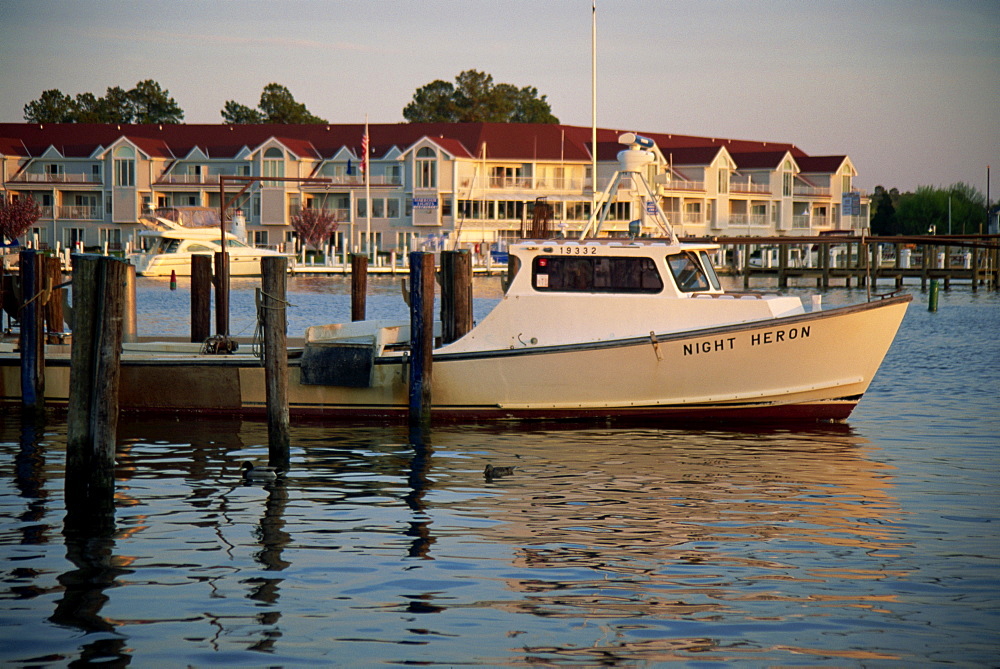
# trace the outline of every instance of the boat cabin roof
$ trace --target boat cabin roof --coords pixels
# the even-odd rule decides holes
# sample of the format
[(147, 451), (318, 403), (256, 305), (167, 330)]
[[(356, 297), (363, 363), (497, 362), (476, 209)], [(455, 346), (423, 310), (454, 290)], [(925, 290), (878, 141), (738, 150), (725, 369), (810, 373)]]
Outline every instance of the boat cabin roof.
[(527, 240), (511, 244), (508, 249), (511, 256), (511, 279), (507, 295), (537, 295), (562, 296), (590, 294), (649, 296), (664, 295), (683, 298), (698, 294), (715, 294), (724, 292), (712, 265), (710, 253), (718, 249), (718, 245), (707, 243), (682, 244), (652, 239), (620, 240)]

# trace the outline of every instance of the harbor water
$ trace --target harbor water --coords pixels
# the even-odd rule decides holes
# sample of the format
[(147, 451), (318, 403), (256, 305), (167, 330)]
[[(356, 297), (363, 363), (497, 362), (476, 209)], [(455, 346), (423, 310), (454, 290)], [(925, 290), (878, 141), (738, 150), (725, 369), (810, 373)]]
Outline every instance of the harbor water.
[[(249, 420), (123, 416), (118, 431), (115, 514), (81, 527), (67, 521), (63, 495), (66, 424), (58, 414), (33, 424), (8, 407), (0, 419), (0, 664), (25, 667), (106, 666), (629, 666), (996, 666), (1000, 658), (1000, 354), (1000, 294), (965, 286), (942, 292), (936, 313), (927, 310), (927, 294), (908, 286), (916, 297), (871, 389), (846, 424), (768, 428), (559, 424), (456, 425), (414, 434), (401, 425), (293, 425), (291, 470), (276, 482), (244, 484), (240, 464), (267, 461), (267, 425)], [(306, 326), (350, 319), (349, 278), (291, 278), (288, 334), (300, 337)], [(189, 307), (186, 279), (172, 292), (167, 280), (139, 279), (139, 333), (187, 335)], [(369, 278), (368, 318), (407, 317), (398, 279)], [(241, 336), (253, 334), (253, 279), (233, 280), (231, 331)], [(498, 278), (476, 278), (475, 317), (481, 318), (502, 297)], [(864, 300), (865, 290), (837, 288), (823, 293), (823, 306)], [(485, 466), (514, 467), (508, 476), (486, 478)]]

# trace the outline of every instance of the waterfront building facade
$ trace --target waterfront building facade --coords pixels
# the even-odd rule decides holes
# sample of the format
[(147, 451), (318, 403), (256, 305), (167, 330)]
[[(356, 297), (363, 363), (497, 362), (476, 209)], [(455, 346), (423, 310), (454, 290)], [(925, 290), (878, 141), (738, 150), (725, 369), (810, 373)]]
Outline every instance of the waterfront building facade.
[[(529, 234), (538, 203), (548, 204), (549, 230), (572, 237), (587, 225), (595, 196), (603, 193), (615, 175), (621, 130), (598, 129), (596, 181), (591, 173), (594, 161), (590, 127), (531, 124), (380, 124), (366, 125), (202, 125), (0, 124), (0, 165), (3, 196), (31, 197), (41, 205), (42, 217), (25, 239), (44, 247), (123, 248), (139, 228), (139, 216), (151, 210), (180, 207), (220, 208), (222, 176), (235, 177), (225, 182), (225, 195), (246, 217), (248, 242), (261, 247), (292, 249), (297, 241), (289, 221), (302, 208), (322, 208), (335, 217), (339, 227), (329, 241), (335, 252), (367, 251), (386, 253), (447, 246), (487, 248)], [(848, 156), (810, 156), (792, 144), (640, 132), (655, 142), (646, 177), (675, 231), (682, 236), (785, 236), (859, 232), (868, 222), (868, 197), (853, 186), (856, 170)], [(627, 180), (607, 195), (613, 203), (600, 235), (627, 236), (630, 222), (639, 220), (643, 234), (656, 235), (645, 194)]]

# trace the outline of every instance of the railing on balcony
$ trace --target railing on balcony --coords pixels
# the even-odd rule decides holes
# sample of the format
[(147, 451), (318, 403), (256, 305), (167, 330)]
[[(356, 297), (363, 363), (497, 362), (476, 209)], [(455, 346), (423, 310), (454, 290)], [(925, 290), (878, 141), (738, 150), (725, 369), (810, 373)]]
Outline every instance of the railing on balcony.
[(532, 189), (532, 177), (526, 177), (491, 176), (488, 180), (488, 184), (490, 188), (499, 189)]
[(93, 220), (99, 220), (102, 218), (101, 207), (76, 205), (74, 206), (62, 206), (56, 207), (56, 217), (62, 219)]
[[(331, 186), (365, 186), (365, 178), (363, 174), (349, 175), (321, 175), (318, 177), (332, 180), (330, 184), (305, 184), (302, 189), (311, 191), (318, 190), (322, 190)], [(391, 175), (371, 175), (368, 183), (372, 186), (398, 186), (402, 185), (402, 180), (401, 176)]]
[(793, 188), (793, 195), (798, 196), (824, 196), (829, 197), (831, 194), (830, 188), (826, 188), (809, 186), (795, 185)]
[(665, 180), (657, 183), (663, 190), (678, 191), (705, 191), (705, 183), (702, 181), (666, 180)]
[(88, 173), (22, 173), (12, 177), (8, 182), (17, 183), (88, 183), (99, 184), (103, 182), (100, 176)]
[(811, 227), (810, 222), (810, 216), (806, 215), (793, 215), (792, 220), (792, 229), (807, 229)]
[(736, 180), (730, 180), (730, 192), (741, 193), (770, 193), (771, 189), (769, 184), (756, 183), (749, 180), (744, 181)]
[(219, 174), (161, 174), (155, 181), (156, 184), (200, 185), (201, 184), (219, 184)]
[[(313, 207), (312, 209), (322, 210), (332, 215), (334, 219), (337, 223), (346, 223), (350, 222), (350, 210), (342, 208), (329, 208)], [(304, 208), (300, 205), (290, 205), (288, 209), (289, 219), (300, 212)]]
[(730, 213), (728, 223), (730, 227), (766, 227), (769, 225), (767, 216), (762, 214), (744, 214)]

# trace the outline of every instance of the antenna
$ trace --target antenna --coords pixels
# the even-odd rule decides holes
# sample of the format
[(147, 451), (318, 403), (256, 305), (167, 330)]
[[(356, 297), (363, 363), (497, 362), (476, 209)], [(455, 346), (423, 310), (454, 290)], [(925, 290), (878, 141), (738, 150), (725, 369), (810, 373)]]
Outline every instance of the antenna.
[(608, 186), (603, 192), (598, 202), (602, 203), (599, 208), (595, 208), (587, 225), (580, 234), (580, 240), (585, 239), (592, 231), (594, 235), (598, 233), (609, 212), (613, 194), (625, 178), (630, 178), (637, 187), (641, 186), (640, 195), (645, 195), (645, 199), (640, 200), (644, 210), (640, 211), (639, 221), (648, 214), (654, 219), (669, 241), (677, 241), (672, 228), (657, 199), (645, 178), (642, 168), (656, 160), (651, 149), (655, 149), (655, 142), (649, 138), (630, 132), (619, 135), (618, 142), (628, 147), (618, 153), (619, 166)]

